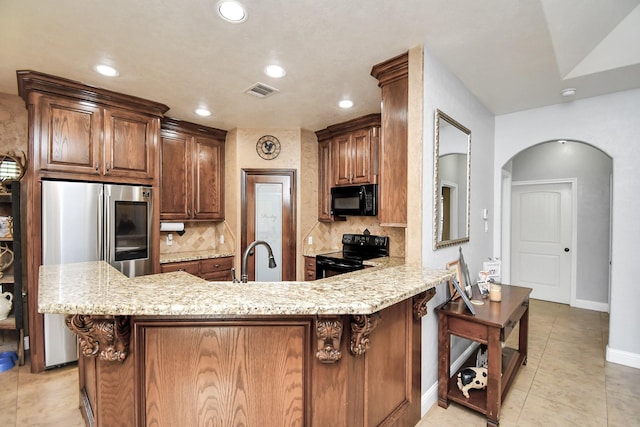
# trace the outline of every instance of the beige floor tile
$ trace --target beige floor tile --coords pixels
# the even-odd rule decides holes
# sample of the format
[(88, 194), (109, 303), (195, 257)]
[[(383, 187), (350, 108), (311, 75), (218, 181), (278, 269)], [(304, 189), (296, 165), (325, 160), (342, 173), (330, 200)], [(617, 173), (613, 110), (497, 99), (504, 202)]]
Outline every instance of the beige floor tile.
[(534, 395), (530, 393), (521, 412), (517, 425), (520, 427), (568, 427), (572, 426), (581, 427), (607, 427), (607, 422), (605, 417), (599, 418), (595, 418), (590, 415), (558, 402)]
[(607, 414), (606, 401), (606, 395), (604, 377), (604, 373), (596, 376), (582, 375), (560, 370), (545, 370), (542, 366), (537, 371), (528, 396), (535, 396), (553, 401), (575, 409), (596, 419), (606, 419)]
[(640, 427), (640, 405), (639, 394), (633, 395), (618, 391), (615, 387), (614, 389), (608, 388), (607, 393), (608, 421), (608, 427)]
[(441, 427), (445, 426), (468, 427), (486, 427), (486, 418), (481, 414), (474, 412), (463, 406), (451, 403), (447, 409), (444, 409), (435, 404), (415, 427)]

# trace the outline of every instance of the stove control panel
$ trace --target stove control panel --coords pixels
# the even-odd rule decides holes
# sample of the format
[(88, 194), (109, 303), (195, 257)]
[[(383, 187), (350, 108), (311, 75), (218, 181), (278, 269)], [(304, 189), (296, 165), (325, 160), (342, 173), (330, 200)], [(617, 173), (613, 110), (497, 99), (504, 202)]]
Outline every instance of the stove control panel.
[(389, 244), (389, 236), (360, 235), (362, 234), (344, 234), (342, 238), (342, 244), (346, 245), (383, 248), (388, 248)]

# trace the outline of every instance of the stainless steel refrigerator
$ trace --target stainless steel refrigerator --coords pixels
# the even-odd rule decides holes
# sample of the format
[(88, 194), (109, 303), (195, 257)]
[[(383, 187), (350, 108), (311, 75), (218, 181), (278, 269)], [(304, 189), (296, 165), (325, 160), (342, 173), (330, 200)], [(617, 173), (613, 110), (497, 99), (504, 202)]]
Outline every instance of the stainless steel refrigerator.
[[(42, 265), (48, 265), (103, 260), (108, 262), (129, 277), (153, 273), (152, 225), (153, 200), (151, 187), (78, 182), (56, 181), (42, 181)], [(44, 314), (45, 351), (45, 369), (76, 361), (78, 357), (76, 336), (65, 326), (64, 315)]]

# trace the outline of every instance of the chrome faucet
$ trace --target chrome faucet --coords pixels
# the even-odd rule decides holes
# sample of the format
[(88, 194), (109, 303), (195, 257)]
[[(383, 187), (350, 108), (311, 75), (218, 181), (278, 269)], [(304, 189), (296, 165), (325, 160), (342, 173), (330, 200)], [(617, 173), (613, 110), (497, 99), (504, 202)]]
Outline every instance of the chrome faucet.
[(241, 279), (242, 283), (248, 283), (248, 272), (247, 274), (248, 266), (248, 256), (253, 254), (253, 250), (256, 246), (260, 245), (264, 245), (268, 250), (269, 268), (274, 268), (277, 266), (273, 255), (272, 249), (266, 241), (258, 240), (251, 243), (247, 248), (244, 253), (242, 262)]

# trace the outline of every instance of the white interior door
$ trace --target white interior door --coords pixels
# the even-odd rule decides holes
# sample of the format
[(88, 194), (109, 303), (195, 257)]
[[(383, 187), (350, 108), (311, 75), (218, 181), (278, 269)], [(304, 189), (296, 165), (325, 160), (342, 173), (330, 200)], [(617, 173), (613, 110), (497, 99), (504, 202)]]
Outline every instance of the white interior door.
[(550, 184), (515, 185), (512, 188), (512, 207), (511, 284), (533, 288), (531, 298), (569, 304), (571, 299), (571, 277), (573, 257), (572, 250), (572, 183), (552, 183)]

